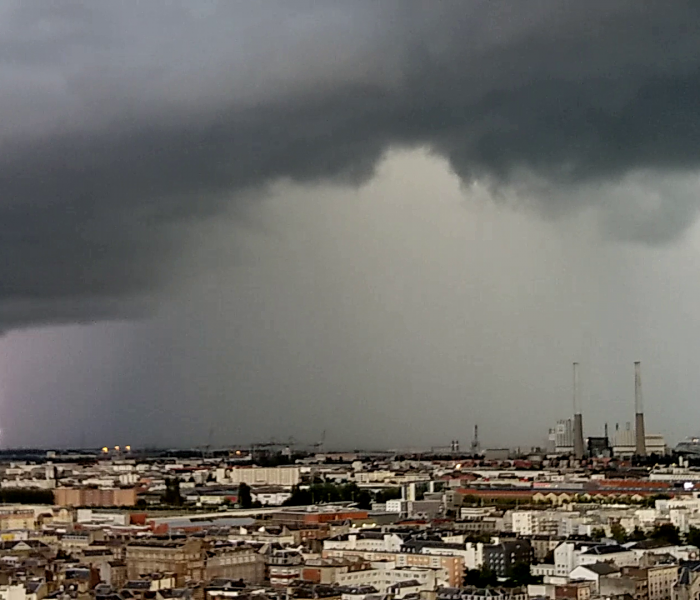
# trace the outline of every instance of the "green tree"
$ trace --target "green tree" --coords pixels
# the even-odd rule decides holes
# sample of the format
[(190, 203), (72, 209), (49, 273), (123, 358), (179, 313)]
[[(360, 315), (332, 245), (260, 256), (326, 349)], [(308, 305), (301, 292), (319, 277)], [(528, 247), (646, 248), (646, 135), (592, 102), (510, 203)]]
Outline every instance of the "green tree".
[(50, 490), (18, 489), (4, 489), (0, 491), (0, 503), (19, 504), (54, 504), (54, 493)]
[(283, 505), (290, 506), (298, 506), (313, 504), (312, 495), (309, 489), (303, 489), (299, 486), (293, 486), (290, 497), (286, 499), (283, 503)]
[(655, 526), (651, 535), (652, 539), (667, 543), (673, 545), (681, 544), (681, 539), (679, 529), (670, 523), (666, 523), (664, 524)]
[(244, 509), (248, 509), (252, 507), (252, 499), (250, 486), (243, 482), (239, 484), (238, 493), (238, 505)]
[(371, 493), (366, 490), (362, 490), (358, 495), (356, 501), (357, 499), (357, 507), (364, 510), (369, 510), (371, 507), (373, 499)]
[(326, 503), (345, 501), (346, 502), (356, 502), (359, 508), (369, 509), (373, 500), (372, 495), (369, 491), (361, 489), (357, 484), (353, 483), (342, 485), (336, 485), (331, 483), (324, 482), (311, 484), (308, 488), (303, 489), (297, 486), (292, 489), (292, 494), (283, 504), (289, 506), (295, 506)]
[(498, 585), (498, 578), (496, 574), (486, 567), (485, 566), (480, 569), (467, 570), (464, 579), (464, 586), (471, 586), (481, 588)]
[(641, 502), (642, 505), (652, 508), (656, 506), (655, 505), (657, 500), (670, 499), (670, 496), (667, 494), (656, 494), (656, 495), (645, 497)]
[(627, 541), (627, 534), (624, 528), (619, 523), (615, 523), (611, 525), (611, 537), (617, 542), (621, 544)]
[(628, 537), (629, 541), (643, 541), (647, 539), (647, 535), (639, 526), (635, 526), (634, 530)]
[(375, 501), (379, 503), (384, 503), (388, 501), (388, 500), (399, 499), (401, 498), (401, 488), (389, 488), (384, 490), (381, 490), (375, 494)]
[(172, 506), (180, 506), (184, 503), (180, 491), (180, 483), (178, 478), (166, 478), (166, 491), (162, 498), (162, 503)]
[(692, 545), (700, 548), (700, 529), (695, 527), (691, 526), (686, 537), (686, 540), (689, 545)]
[(522, 562), (517, 562), (511, 569), (509, 575), (510, 583), (514, 586), (524, 586), (533, 583), (533, 577), (531, 574), (531, 569), (529, 564)]
[(602, 528), (594, 528), (591, 533), (591, 535), (592, 539), (596, 540), (600, 540), (604, 538), (606, 534), (604, 529)]

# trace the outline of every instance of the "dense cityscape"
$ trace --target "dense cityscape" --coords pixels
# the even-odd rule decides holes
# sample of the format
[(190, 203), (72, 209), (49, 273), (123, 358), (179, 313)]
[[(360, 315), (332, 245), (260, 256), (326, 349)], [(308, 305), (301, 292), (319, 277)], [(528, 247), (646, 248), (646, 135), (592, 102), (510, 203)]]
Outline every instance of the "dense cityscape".
[[(587, 437), (582, 454), (576, 444), (578, 418), (561, 421), (550, 432), (550, 447), (522, 450), (480, 447), (477, 426), (468, 451), (462, 451), (458, 440), (441, 447), (414, 453), (332, 451), (319, 442), (306, 449), (272, 441), (248, 446), (162, 450), (121, 447), (75, 450), (4, 450), (1, 470), (0, 507), (0, 597), (4, 600), (164, 600), (172, 598), (205, 600), (319, 598), (346, 600), (404, 599), (409, 600), (544, 599), (695, 600), (700, 592), (700, 495), (700, 468), (691, 448), (681, 445), (671, 452), (652, 434), (636, 448), (639, 437), (626, 427), (613, 440)], [(642, 391), (638, 369), (635, 388)], [(577, 412), (575, 364), (574, 407)]]

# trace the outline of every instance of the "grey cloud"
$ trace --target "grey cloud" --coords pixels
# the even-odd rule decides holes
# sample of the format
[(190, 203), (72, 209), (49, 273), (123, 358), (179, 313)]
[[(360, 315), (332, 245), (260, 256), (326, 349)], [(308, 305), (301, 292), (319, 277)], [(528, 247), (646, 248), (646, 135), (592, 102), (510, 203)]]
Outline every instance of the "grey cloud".
[[(178, 280), (173, 265), (185, 246), (189, 222), (238, 206), (280, 178), (309, 183), (327, 180), (353, 184), (369, 179), (379, 158), (392, 146), (427, 147), (446, 157), (465, 182), (486, 181), (507, 193), (533, 178), (542, 184), (534, 203), (548, 215), (602, 199), (582, 192), (598, 186), (602, 197), (632, 173), (694, 172), (699, 163), (700, 10), (695, 2), (439, 2), (300, 2), (212, 2), (191, 4), (83, 2), (44, 3), (8, 2), (0, 3), (0, 49), (5, 58), (0, 73), (0, 324), (17, 325), (123, 315), (119, 306), (143, 306)], [(621, 237), (656, 242), (672, 239), (694, 216), (697, 203), (694, 193), (676, 193), (643, 223), (633, 223)], [(610, 214), (624, 218), (627, 208), (614, 208)]]

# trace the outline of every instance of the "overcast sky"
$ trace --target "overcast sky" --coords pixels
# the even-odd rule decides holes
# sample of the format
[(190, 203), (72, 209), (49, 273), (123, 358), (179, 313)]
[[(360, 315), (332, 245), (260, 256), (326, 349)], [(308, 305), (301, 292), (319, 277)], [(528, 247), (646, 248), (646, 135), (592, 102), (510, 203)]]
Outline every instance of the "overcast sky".
[(0, 0), (0, 383), (0, 445), (224, 444), (295, 438), (336, 447), (416, 447), (469, 441), (476, 422), (486, 446), (541, 444), (553, 423), (571, 415), (571, 362), (580, 361), (585, 432), (591, 436), (633, 419), (633, 362), (641, 359), (648, 431), (663, 433), (671, 443), (698, 430), (700, 379), (700, 197), (700, 4), (690, 1), (489, 1), (333, 0), (145, 2)]

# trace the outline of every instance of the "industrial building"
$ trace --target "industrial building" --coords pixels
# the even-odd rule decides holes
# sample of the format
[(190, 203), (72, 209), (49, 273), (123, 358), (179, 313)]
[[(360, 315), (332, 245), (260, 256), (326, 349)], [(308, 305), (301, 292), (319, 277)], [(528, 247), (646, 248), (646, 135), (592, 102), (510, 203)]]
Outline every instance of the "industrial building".
[(573, 404), (574, 412), (573, 419), (559, 420), (554, 427), (549, 429), (547, 449), (550, 453), (566, 455), (572, 455), (579, 460), (585, 456), (600, 457), (611, 456), (622, 458), (629, 458), (633, 456), (664, 455), (668, 451), (664, 437), (659, 434), (647, 434), (645, 427), (641, 374), (641, 362), (634, 361), (634, 380), (635, 426), (632, 430), (631, 421), (627, 423), (626, 429), (622, 430), (617, 426), (611, 440), (608, 436), (606, 424), (605, 436), (584, 438), (579, 383), (579, 363), (573, 363)]

